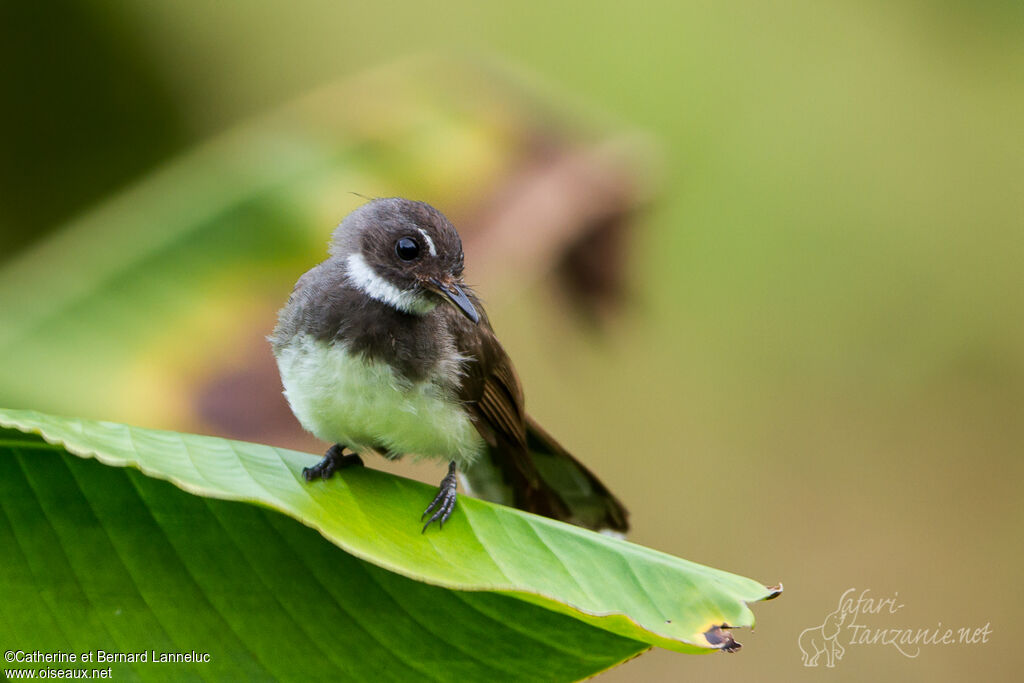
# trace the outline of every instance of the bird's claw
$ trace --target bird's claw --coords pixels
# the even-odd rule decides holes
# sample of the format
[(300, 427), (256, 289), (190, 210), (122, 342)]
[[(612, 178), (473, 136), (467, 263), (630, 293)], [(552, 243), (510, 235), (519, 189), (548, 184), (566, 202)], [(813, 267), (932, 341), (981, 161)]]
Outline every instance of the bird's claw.
[(422, 532), (424, 533), (430, 525), (436, 521), (439, 523), (439, 528), (443, 528), (443, 524), (449, 519), (455, 507), (457, 496), (457, 490), (456, 467), (455, 462), (450, 462), (448, 473), (444, 478), (439, 486), (438, 493), (426, 509), (421, 517), (421, 521), (429, 514), (433, 513), (424, 526)]
[(302, 473), (307, 482), (311, 482), (318, 478), (325, 480), (329, 479), (336, 471), (350, 467), (365, 465), (357, 453), (344, 454), (344, 446), (336, 444), (329, 448), (322, 460), (314, 466), (303, 468)]

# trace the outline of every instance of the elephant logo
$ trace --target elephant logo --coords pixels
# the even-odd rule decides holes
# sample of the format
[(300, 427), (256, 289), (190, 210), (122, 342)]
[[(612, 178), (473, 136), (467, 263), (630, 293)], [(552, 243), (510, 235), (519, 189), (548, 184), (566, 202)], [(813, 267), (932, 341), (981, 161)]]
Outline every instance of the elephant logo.
[(824, 655), (825, 667), (834, 667), (837, 660), (841, 659), (845, 653), (845, 648), (837, 641), (846, 615), (842, 608), (838, 608), (825, 618), (823, 624), (805, 629), (799, 636), (798, 644), (803, 656), (803, 665), (807, 667), (815, 667), (819, 665), (819, 659)]

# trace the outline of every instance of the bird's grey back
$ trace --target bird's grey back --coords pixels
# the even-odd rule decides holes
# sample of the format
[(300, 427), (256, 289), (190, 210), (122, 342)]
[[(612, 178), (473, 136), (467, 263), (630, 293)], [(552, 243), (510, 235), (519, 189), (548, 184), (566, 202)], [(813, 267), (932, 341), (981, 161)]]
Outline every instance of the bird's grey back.
[(279, 311), (277, 325), (269, 338), (276, 354), (301, 331), (317, 339), (328, 340), (334, 336), (339, 326), (349, 288), (345, 281), (345, 267), (342, 261), (332, 258), (321, 263), (305, 273), (297, 282), (285, 306)]

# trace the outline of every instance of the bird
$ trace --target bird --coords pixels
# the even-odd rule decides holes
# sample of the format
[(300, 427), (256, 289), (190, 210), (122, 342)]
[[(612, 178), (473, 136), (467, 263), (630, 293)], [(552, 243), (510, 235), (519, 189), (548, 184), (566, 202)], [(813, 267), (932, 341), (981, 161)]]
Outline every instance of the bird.
[(393, 460), (407, 455), (447, 461), (448, 470), (420, 520), (424, 534), (435, 521), (441, 530), (455, 509), (459, 478), (467, 494), (594, 530), (621, 536), (628, 530), (627, 510), (590, 470), (577, 460), (525, 411), (523, 389), (511, 360), (497, 338), (479, 298), (464, 281), (464, 255), (458, 231), (440, 211), (425, 202), (395, 197), (370, 200), (347, 215), (332, 233), (327, 258), (299, 278), (269, 338), (289, 406), (303, 428), (331, 445), (318, 463), (302, 470), (307, 483), (329, 478), (337, 471), (364, 464), (363, 457), (374, 453)]

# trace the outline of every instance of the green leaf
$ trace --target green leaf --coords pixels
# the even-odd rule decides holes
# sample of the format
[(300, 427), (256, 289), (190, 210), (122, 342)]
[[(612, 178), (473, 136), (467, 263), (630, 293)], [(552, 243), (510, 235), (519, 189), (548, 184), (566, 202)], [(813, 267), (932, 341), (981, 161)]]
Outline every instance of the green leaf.
[[(463, 496), (448, 525), (420, 534), (419, 513), (432, 496), (431, 487), (367, 468), (349, 470), (325, 483), (306, 484), (300, 472), (315, 456), (250, 443), (50, 416), (28, 411), (0, 410), (0, 502), (0, 547), (14, 550), (0, 568), (0, 634), (26, 651), (40, 646), (116, 650), (217, 651), (211, 663), (193, 665), (197, 673), (307, 678), (327, 668), (358, 679), (383, 665), (394, 679), (417, 675), (465, 680), (524, 678), (574, 679), (598, 672), (655, 645), (683, 652), (715, 651), (719, 626), (740, 627), (754, 624), (747, 602), (773, 597), (778, 591), (754, 581), (571, 526)], [(343, 553), (287, 517), (319, 531)], [(148, 678), (153, 671), (138, 663), (131, 670)], [(196, 495), (183, 495), (160, 479)], [(92, 457), (111, 468), (80, 459)]]

